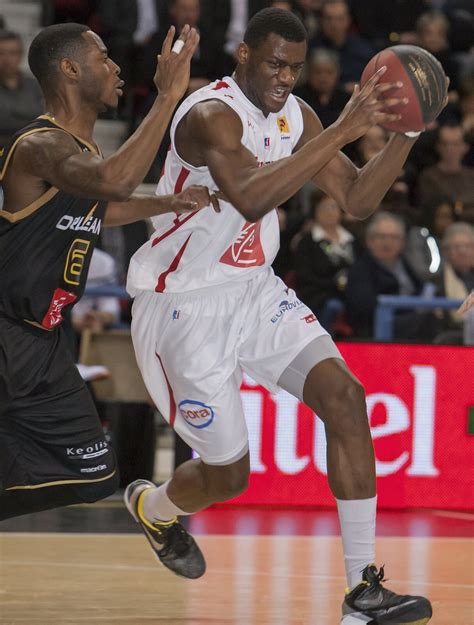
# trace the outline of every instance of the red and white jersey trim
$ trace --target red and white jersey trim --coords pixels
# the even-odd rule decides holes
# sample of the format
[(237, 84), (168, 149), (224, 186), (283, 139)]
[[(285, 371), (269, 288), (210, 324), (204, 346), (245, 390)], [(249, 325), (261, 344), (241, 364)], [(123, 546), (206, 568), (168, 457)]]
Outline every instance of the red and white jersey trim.
[[(276, 211), (271, 211), (258, 223), (250, 223), (228, 202), (220, 201), (221, 212), (217, 214), (211, 206), (198, 212), (177, 216), (172, 212), (152, 219), (155, 230), (150, 240), (135, 253), (130, 264), (127, 287), (132, 296), (142, 290), (153, 290), (157, 292), (178, 293), (222, 285), (233, 281), (248, 280), (256, 273), (273, 262), (279, 246), (279, 226)], [(179, 108), (174, 117), (171, 129), (171, 144), (157, 189), (157, 196), (177, 193), (191, 185), (202, 185), (217, 191), (217, 187), (207, 167), (194, 167), (180, 158), (173, 140), (177, 125), (194, 105), (212, 99), (221, 100), (236, 112), (242, 123), (242, 143), (254, 156), (260, 167), (291, 155), (303, 131), (303, 120), (300, 106), (294, 97), (290, 96), (282, 110), (267, 117), (249, 101), (232, 78), (226, 77), (207, 86), (188, 97)]]

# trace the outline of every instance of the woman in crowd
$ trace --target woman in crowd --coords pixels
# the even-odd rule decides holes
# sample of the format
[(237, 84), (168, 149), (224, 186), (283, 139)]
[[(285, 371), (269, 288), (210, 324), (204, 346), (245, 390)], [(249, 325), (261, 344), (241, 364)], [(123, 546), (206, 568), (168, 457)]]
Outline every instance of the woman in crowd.
[(302, 236), (295, 249), (295, 270), (296, 290), (299, 296), (315, 313), (323, 326), (330, 332), (337, 313), (343, 309), (343, 305), (347, 268), (353, 263), (357, 248), (356, 242), (352, 234), (341, 225), (342, 211), (334, 200), (317, 189), (312, 197), (313, 217), (309, 231)]

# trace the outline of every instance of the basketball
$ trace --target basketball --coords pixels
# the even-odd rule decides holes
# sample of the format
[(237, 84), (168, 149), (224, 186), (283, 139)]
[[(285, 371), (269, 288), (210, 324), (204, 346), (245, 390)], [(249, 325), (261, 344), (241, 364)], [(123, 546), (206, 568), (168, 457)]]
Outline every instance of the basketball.
[(408, 105), (401, 104), (395, 107), (390, 107), (390, 111), (401, 116), (401, 120), (382, 124), (385, 129), (397, 132), (420, 131), (437, 117), (443, 106), (447, 91), (446, 82), (446, 76), (440, 63), (433, 55), (418, 46), (408, 45), (397, 45), (381, 51), (371, 59), (365, 68), (361, 77), (361, 88), (376, 71), (385, 65), (387, 69), (378, 83), (402, 81), (403, 87), (385, 92), (381, 98), (390, 98), (395, 97), (408, 98)]

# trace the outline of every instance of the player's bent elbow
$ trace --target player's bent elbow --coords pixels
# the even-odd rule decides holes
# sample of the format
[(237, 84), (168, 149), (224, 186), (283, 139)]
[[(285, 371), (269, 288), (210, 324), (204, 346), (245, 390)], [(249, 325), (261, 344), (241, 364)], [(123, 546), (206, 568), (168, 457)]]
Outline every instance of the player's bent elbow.
[(272, 207), (261, 206), (255, 203), (239, 202), (233, 205), (248, 222), (255, 223), (259, 221), (264, 215), (272, 209)]

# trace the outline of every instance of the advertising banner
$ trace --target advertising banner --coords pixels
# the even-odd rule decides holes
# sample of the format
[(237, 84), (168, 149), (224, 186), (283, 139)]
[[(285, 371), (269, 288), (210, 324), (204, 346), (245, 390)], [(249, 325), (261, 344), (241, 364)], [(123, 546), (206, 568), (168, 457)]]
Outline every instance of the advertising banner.
[[(469, 433), (469, 414), (474, 420), (474, 349), (467, 347), (345, 343), (338, 345), (348, 365), (366, 389), (368, 413), (374, 444), (377, 465), (379, 508), (425, 508), (472, 509), (474, 501), (473, 461), (474, 435)], [(284, 506), (334, 506), (334, 500), (327, 483), (326, 440), (323, 424), (309, 408), (285, 392), (273, 395), (246, 377), (241, 391), (249, 432), (251, 455), (251, 476), (248, 490), (229, 504)]]

